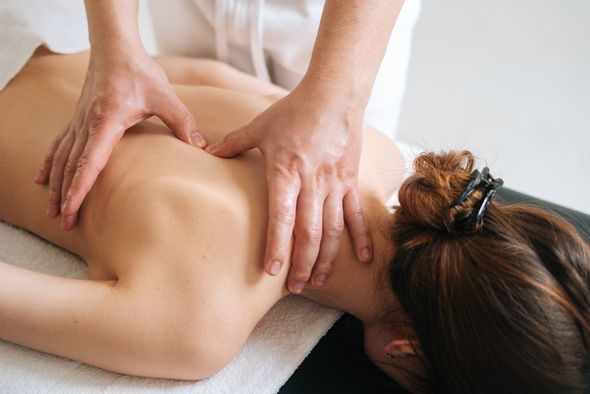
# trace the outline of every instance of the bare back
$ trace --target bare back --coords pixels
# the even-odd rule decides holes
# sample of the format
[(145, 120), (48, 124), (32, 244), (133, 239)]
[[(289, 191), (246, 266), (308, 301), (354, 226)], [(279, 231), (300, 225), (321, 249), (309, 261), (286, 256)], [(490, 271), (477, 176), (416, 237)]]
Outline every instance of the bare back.
[[(201, 329), (219, 333), (220, 327), (234, 327), (223, 335), (235, 353), (267, 310), (288, 292), (285, 287), (288, 264), (276, 278), (265, 275), (262, 263), (267, 221), (267, 194), (264, 163), (259, 152), (254, 150), (231, 160), (217, 158), (178, 140), (160, 123), (155, 120), (144, 122), (128, 131), (116, 147), (108, 163), (82, 206), (79, 225), (68, 232), (59, 229), (59, 221), (45, 215), (47, 190), (31, 181), (52, 139), (71, 118), (80, 92), (88, 59), (84, 54), (70, 56), (48, 55), (34, 57), (0, 94), (0, 219), (24, 228), (82, 257), (89, 265), (89, 279), (113, 280), (164, 294), (171, 299), (190, 299), (203, 318)], [(211, 143), (218, 141), (228, 132), (246, 123), (274, 102), (272, 98), (209, 87), (178, 85), (174, 89), (197, 119), (200, 129)], [(397, 187), (403, 175), (403, 160), (394, 145), (384, 135), (365, 127), (359, 177), (360, 194), (384, 200)], [(346, 234), (340, 253), (350, 253), (350, 243)]]

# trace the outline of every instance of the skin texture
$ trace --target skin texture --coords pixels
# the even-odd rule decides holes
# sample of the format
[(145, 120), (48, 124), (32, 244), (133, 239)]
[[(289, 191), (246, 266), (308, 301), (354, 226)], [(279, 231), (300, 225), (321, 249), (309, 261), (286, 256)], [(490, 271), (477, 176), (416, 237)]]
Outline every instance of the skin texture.
[[(26, 229), (82, 257), (88, 265), (89, 280), (57, 278), (0, 263), (0, 338), (5, 340), (122, 373), (175, 379), (201, 379), (213, 375), (233, 358), (264, 314), (286, 294), (287, 269), (274, 276), (267, 276), (262, 265), (268, 208), (264, 164), (261, 154), (252, 150), (232, 160), (219, 158), (177, 140), (164, 125), (149, 121), (135, 126), (120, 139), (108, 163), (82, 205), (79, 223), (71, 232), (61, 231), (58, 220), (40, 214), (45, 210), (47, 188), (28, 181), (52, 139), (52, 129), (70, 117), (84, 80), (88, 54), (66, 56), (38, 53), (0, 94), (0, 219)], [(395, 302), (391, 290), (381, 285), (382, 271), (391, 253), (387, 232), (386, 198), (400, 185), (404, 171), (403, 160), (393, 144), (381, 134), (366, 126), (359, 170), (359, 194), (375, 239), (376, 253), (373, 265), (358, 264), (351, 240), (343, 234), (337, 254), (339, 262), (322, 288), (304, 287), (302, 294), (323, 304), (348, 311), (364, 321), (367, 354), (390, 375), (400, 378), (399, 370), (385, 359), (385, 347), (404, 338), (403, 334), (379, 331), (380, 305), (387, 300)], [(274, 89), (223, 65), (184, 59), (160, 59), (171, 80), (185, 85), (174, 85), (175, 93), (187, 104), (190, 111), (201, 110), (201, 127), (214, 142), (222, 140), (226, 132), (252, 119), (278, 99), (278, 95), (261, 96)], [(242, 88), (246, 93), (186, 84), (202, 84)], [(207, 75), (199, 73), (200, 67), (209, 67)]]
[[(327, 0), (309, 69), (300, 85), (253, 120), (239, 125), (221, 141), (210, 147), (209, 152), (220, 157), (233, 157), (255, 147), (262, 152), (266, 166), (269, 198), (267, 234), (263, 261), (269, 275), (277, 275), (291, 255), (288, 240), (296, 234), (289, 280), (289, 290), (299, 293), (312, 276), (314, 285), (321, 287), (332, 269), (345, 223), (350, 231), (358, 260), (369, 263), (373, 257), (372, 242), (360, 200), (357, 181), (362, 140), (362, 118), (387, 42), (403, 1)], [(147, 55), (140, 42), (137, 25), (137, 1), (86, 0), (92, 55), (85, 83), (74, 117), (57, 137), (49, 151), (36, 179), (39, 184), (49, 183), (48, 216), (55, 217), (61, 213), (63, 229), (70, 229), (77, 224), (79, 207), (126, 129), (152, 115), (158, 115), (182, 141), (204, 147), (207, 143), (197, 130), (194, 118), (170, 88), (162, 71)]]
[(232, 157), (256, 146), (263, 153), (267, 168), (267, 181), (269, 185), (269, 223), (264, 261), (270, 273), (278, 271), (290, 252), (284, 247), (294, 231), (295, 243), (292, 257), (293, 267), (289, 275), (289, 289), (297, 294), (312, 276), (314, 285), (321, 286), (332, 268), (345, 222), (350, 230), (358, 260), (369, 263), (373, 255), (371, 239), (357, 189), (358, 166), (362, 143), (362, 120), (376, 74), (390, 34), (403, 1), (327, 0), (325, 6), (309, 68), (300, 85), (287, 96), (264, 112), (250, 123), (231, 133), (219, 144), (210, 146), (207, 151), (222, 157)]
[(57, 136), (50, 148), (35, 179), (39, 183), (49, 183), (47, 211), (48, 217), (57, 217), (61, 212), (61, 224), (64, 229), (70, 229), (77, 223), (79, 207), (94, 183), (99, 172), (105, 165), (114, 147), (128, 128), (153, 115), (160, 117), (181, 141), (203, 147), (207, 144), (197, 131), (194, 116), (179, 99), (171, 87), (164, 72), (145, 51), (140, 42), (137, 25), (137, 1), (123, 1), (115, 7), (114, 1), (97, 2), (89, 1), (87, 6), (92, 53), (83, 87), (74, 116)]

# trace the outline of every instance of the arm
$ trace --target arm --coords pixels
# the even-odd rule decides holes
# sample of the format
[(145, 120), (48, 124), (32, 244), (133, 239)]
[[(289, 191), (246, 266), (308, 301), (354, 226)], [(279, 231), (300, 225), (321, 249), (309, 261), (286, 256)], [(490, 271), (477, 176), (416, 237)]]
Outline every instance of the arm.
[(126, 0), (122, 1), (110, 0), (85, 0), (85, 6), (87, 15), (89, 34), (92, 50), (101, 53), (108, 54), (110, 49), (115, 51), (127, 48), (134, 50), (139, 50), (143, 49), (140, 39), (137, 21), (138, 5), (137, 0)]
[(307, 87), (311, 94), (329, 93), (329, 98), (321, 96), (319, 100), (328, 100), (341, 99), (340, 107), (342, 112), (347, 113), (354, 117), (361, 116), (366, 107), (378, 69), (383, 57), (392, 30), (404, 0), (382, 0), (376, 1), (354, 0), (327, 0), (325, 6), (309, 68), (301, 84)]
[[(194, 316), (194, 305), (182, 304), (177, 293), (160, 290), (149, 283), (105, 281), (63, 278), (26, 270), (0, 262), (0, 338), (24, 346), (124, 374), (162, 378), (196, 380), (209, 377), (220, 369), (231, 359), (228, 355), (233, 349), (216, 348), (215, 354), (205, 351), (211, 344), (200, 344), (200, 337), (205, 337), (194, 322), (203, 317)], [(174, 288), (159, 280), (159, 286)]]
[(383, 56), (389, 36), (402, 5), (402, 0), (327, 0), (309, 68), (301, 83), (287, 96), (273, 105), (247, 125), (227, 135), (223, 142), (210, 146), (207, 151), (222, 157), (231, 157), (254, 147), (261, 149), (266, 161), (269, 192), (269, 221), (264, 265), (270, 274), (277, 274), (289, 255), (288, 245), (294, 231), (295, 239), (288, 288), (298, 294), (312, 276), (314, 286), (320, 286), (326, 281), (337, 253), (345, 222), (348, 226), (357, 256), (364, 263), (372, 260), (372, 243), (363, 212), (357, 187), (357, 178), (361, 147), (361, 129), (363, 116), (377, 71)]
[(128, 128), (153, 115), (159, 116), (180, 140), (202, 147), (207, 143), (196, 130), (196, 123), (192, 115), (174, 93), (163, 71), (145, 51), (140, 40), (137, 23), (137, 0), (118, 1), (112, 0), (85, 0), (91, 45), (91, 55), (86, 79), (72, 120), (55, 139), (35, 179), (38, 184), (49, 183), (49, 194), (47, 212), (50, 217), (56, 217), (61, 213), (62, 228), (69, 229), (76, 225), (79, 207), (107, 162), (114, 147)]

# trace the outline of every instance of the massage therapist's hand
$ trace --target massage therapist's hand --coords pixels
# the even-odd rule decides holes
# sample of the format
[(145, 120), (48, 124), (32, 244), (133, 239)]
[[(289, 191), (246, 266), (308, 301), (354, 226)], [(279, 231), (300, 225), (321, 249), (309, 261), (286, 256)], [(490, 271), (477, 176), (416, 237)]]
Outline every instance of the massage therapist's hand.
[(187, 143), (203, 147), (207, 144), (196, 130), (196, 124), (192, 115), (175, 94), (163, 71), (147, 54), (142, 48), (132, 52), (127, 48), (120, 53), (92, 53), (86, 79), (73, 117), (69, 123), (55, 139), (35, 179), (37, 183), (44, 184), (49, 182), (49, 193), (47, 211), (50, 218), (62, 214), (61, 224), (64, 229), (71, 229), (76, 223), (80, 206), (93, 185), (98, 175), (104, 167), (114, 147), (128, 128), (153, 115), (160, 117), (179, 139)]
[(208, 146), (206, 150), (219, 157), (231, 157), (255, 147), (260, 148), (266, 163), (269, 194), (269, 213), (266, 248), (264, 262), (267, 272), (275, 276), (289, 258), (291, 237), (294, 231), (295, 238), (288, 284), (290, 291), (298, 294), (311, 276), (313, 286), (321, 286), (330, 272), (338, 251), (345, 221), (351, 234), (356, 254), (361, 261), (368, 262), (372, 259), (372, 245), (367, 224), (364, 217), (357, 188), (357, 178), (361, 147), (361, 135), (362, 113), (350, 112), (346, 110), (346, 97), (334, 98), (328, 91), (323, 90), (327, 96), (321, 97), (306, 89), (303, 83), (290, 94), (273, 105), (247, 125), (228, 134), (222, 142)]
[(138, 0), (85, 0), (91, 50), (88, 72), (73, 118), (55, 139), (35, 179), (40, 185), (49, 182), (49, 194), (47, 212), (50, 217), (55, 217), (61, 213), (61, 226), (66, 229), (72, 228), (77, 222), (79, 208), (107, 161), (114, 147), (128, 128), (155, 114), (162, 119), (178, 138), (185, 142), (203, 147), (207, 144), (196, 130), (195, 120), (173, 91), (162, 69), (150, 58), (141, 44), (137, 22)]

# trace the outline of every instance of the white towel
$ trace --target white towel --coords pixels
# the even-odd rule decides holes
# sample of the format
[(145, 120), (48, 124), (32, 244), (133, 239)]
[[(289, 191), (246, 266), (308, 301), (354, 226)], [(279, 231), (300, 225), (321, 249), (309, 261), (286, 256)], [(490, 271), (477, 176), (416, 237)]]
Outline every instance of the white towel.
[[(0, 393), (200, 393), (276, 393), (288, 379), (325, 333), (340, 316), (341, 312), (327, 308), (298, 296), (289, 296), (274, 306), (259, 324), (234, 360), (212, 378), (197, 382), (192, 382), (132, 377), (114, 373), (55, 356), (32, 350), (0, 340)], [(80, 259), (25, 231), (0, 222), (0, 261), (43, 273), (75, 278), (85, 278), (86, 266)]]

